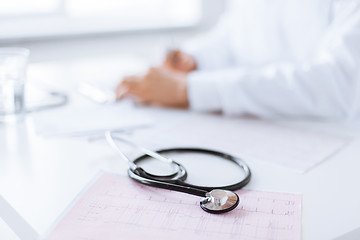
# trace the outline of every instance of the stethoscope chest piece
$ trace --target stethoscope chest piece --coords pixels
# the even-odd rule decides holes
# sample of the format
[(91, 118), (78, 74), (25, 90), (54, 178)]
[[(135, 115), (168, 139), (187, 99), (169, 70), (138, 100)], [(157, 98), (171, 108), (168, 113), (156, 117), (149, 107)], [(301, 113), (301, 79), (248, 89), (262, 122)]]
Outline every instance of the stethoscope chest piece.
[(219, 189), (215, 189), (207, 193), (205, 198), (204, 198), (200, 201), (200, 205), (203, 210), (210, 213), (222, 213), (230, 211), (237, 207), (240, 201), (239, 196), (235, 193), (231, 191)]

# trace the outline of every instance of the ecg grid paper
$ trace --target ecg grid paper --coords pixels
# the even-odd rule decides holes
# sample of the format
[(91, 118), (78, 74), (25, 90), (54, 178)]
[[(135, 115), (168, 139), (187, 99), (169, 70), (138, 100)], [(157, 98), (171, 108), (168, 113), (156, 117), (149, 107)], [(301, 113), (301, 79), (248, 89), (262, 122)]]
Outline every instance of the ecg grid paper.
[(301, 239), (301, 195), (243, 190), (237, 191), (241, 199), (239, 206), (234, 210), (224, 214), (208, 214), (199, 207), (199, 197), (167, 190), (160, 189), (139, 184), (125, 177), (103, 172), (100, 176), (60, 220), (44, 239), (51, 240), (70, 240), (74, 239), (81, 240), (96, 240), (104, 239), (108, 240), (129, 239), (202, 239), (210, 240), (215, 239), (237, 239), (246, 240), (259, 239), (294, 240)]

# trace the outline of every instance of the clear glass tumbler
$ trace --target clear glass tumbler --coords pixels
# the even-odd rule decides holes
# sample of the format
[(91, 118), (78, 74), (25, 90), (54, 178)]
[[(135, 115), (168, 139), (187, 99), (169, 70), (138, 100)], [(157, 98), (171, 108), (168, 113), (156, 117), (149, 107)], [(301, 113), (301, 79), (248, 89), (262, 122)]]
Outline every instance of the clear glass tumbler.
[(5, 48), (0, 48), (0, 124), (2, 123), (17, 122), (22, 120), (25, 111), (24, 106), (24, 85), (26, 80), (26, 76), (28, 57), (30, 52), (27, 48), (7, 47)]

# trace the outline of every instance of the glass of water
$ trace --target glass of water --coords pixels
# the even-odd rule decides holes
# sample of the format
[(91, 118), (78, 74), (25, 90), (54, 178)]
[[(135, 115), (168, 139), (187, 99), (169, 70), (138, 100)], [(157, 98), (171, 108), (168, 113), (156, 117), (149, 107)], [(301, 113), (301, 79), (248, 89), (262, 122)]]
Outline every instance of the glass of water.
[(0, 48), (0, 123), (17, 122), (22, 120), (25, 111), (24, 106), (24, 85), (26, 80), (26, 76), (28, 57), (30, 52), (27, 48), (7, 47), (5, 48)]

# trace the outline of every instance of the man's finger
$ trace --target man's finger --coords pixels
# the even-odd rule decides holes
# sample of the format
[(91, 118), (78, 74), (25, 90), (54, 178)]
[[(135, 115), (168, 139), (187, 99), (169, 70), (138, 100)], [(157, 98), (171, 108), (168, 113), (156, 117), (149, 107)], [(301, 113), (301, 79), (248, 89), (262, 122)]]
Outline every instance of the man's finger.
[(117, 88), (116, 93), (116, 99), (119, 100), (123, 99), (128, 93), (129, 91), (130, 90), (126, 87), (119, 87), (121, 88)]
[(125, 77), (122, 82), (119, 83), (116, 89), (116, 98), (119, 100), (123, 98), (128, 94), (129, 90), (131, 87), (131, 79), (130, 81), (128, 77)]
[(123, 98), (131, 92), (133, 88), (137, 85), (138, 81), (135, 81), (139, 78), (136, 76), (127, 76), (123, 78), (123, 79), (118, 85), (115, 90), (116, 98), (119, 100)]
[(134, 81), (130, 81), (128, 82), (124, 82), (120, 85), (122, 86), (118, 88), (117, 93), (117, 99), (121, 99), (128, 95), (131, 95), (136, 97), (140, 99), (142, 99), (144, 94), (142, 88), (141, 89), (142, 82)]
[(172, 50), (166, 57), (166, 61), (165, 59), (164, 66), (165, 66), (171, 69), (177, 69), (179, 67), (179, 63), (181, 55), (180, 56), (181, 51), (179, 50)]

